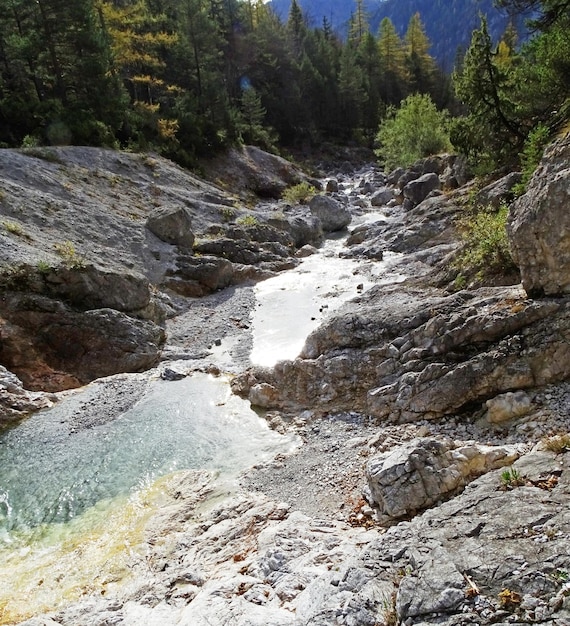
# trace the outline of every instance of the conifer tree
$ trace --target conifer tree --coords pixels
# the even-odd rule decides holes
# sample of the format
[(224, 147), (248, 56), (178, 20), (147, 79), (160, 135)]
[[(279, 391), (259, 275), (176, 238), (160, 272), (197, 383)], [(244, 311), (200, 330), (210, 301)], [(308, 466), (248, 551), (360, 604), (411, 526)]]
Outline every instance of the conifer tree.
[(369, 19), (365, 9), (363, 0), (356, 0), (356, 10), (351, 17), (349, 26), (348, 39), (349, 43), (355, 46), (358, 46), (369, 31)]
[(434, 60), (429, 53), (430, 43), (421, 20), (419, 13), (415, 13), (410, 19), (404, 39), (407, 66), (409, 78), (409, 88), (411, 92), (426, 93), (430, 93), (434, 85), (434, 79), (436, 72), (436, 65)]
[(456, 129), (456, 137), (451, 139), (467, 152), (475, 146), (484, 147), (496, 159), (501, 160), (509, 153), (516, 149), (524, 137), (515, 113), (515, 106), (512, 101), (513, 85), (513, 75), (504, 67), (497, 63), (496, 56), (487, 27), (486, 17), (481, 16), (481, 28), (473, 32), (471, 44), (465, 56), (461, 72), (454, 74), (454, 87), (459, 98), (467, 107), (469, 115)]
[(362, 122), (364, 135), (371, 144), (378, 126), (381, 110), (381, 99), (380, 90), (381, 86), (380, 71), (380, 57), (377, 42), (373, 35), (368, 31), (363, 37), (357, 51), (357, 59), (363, 81), (361, 90), (363, 95), (363, 100), (361, 105), (362, 111)]
[(1, 57), (0, 102), (1, 115), (10, 121), (12, 127), (5, 137), (14, 141), (26, 134), (34, 134), (39, 142), (64, 143), (76, 141), (98, 143), (113, 142), (113, 134), (124, 109), (120, 87), (109, 71), (109, 47), (91, 0), (74, 0), (70, 3), (59, 0), (42, 0), (32, 3), (21, 0), (0, 0), (0, 53)]
[(381, 96), (384, 102), (389, 105), (398, 105), (408, 91), (408, 73), (405, 61), (405, 53), (402, 41), (398, 35), (393, 24), (389, 18), (384, 18), (379, 27), (378, 44), (380, 64)]

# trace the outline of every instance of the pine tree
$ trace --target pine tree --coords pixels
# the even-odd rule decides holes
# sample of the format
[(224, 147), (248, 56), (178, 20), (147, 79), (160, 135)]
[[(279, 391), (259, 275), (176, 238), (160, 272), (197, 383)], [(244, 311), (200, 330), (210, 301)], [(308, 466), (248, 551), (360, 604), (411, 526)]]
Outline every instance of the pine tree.
[(361, 127), (363, 118), (362, 107), (364, 99), (364, 77), (361, 68), (358, 63), (357, 52), (351, 45), (344, 45), (340, 60), (340, 68), (338, 81), (339, 86), (340, 111), (342, 123), (341, 129), (344, 137), (354, 137), (357, 129)]
[(513, 76), (506, 67), (501, 67), (497, 62), (487, 27), (486, 19), (482, 16), (480, 29), (474, 31), (471, 44), (465, 56), (461, 72), (454, 74), (453, 80), (456, 92), (459, 98), (467, 107), (469, 115), (461, 129), (463, 136), (457, 138), (458, 144), (462, 144), (463, 149), (467, 152), (470, 145), (485, 149), (496, 159), (502, 159), (511, 152), (516, 151), (524, 137), (515, 113), (515, 106), (511, 99), (513, 92)]

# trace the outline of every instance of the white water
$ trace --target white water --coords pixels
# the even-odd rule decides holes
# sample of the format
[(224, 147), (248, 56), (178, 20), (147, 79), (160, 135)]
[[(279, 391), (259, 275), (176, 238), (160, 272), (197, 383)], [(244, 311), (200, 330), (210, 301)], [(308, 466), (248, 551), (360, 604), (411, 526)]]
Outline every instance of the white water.
[[(397, 255), (387, 253), (385, 261), (364, 262), (337, 256), (344, 240), (328, 239), (316, 254), (304, 259), (298, 267), (259, 283), (255, 288), (257, 305), (252, 317), (253, 345), (251, 360), (254, 365), (272, 366), (280, 360), (293, 359), (299, 355), (308, 335), (322, 323), (323, 319), (340, 307), (343, 303), (369, 288), (373, 284), (383, 282), (379, 277), (386, 273)], [(396, 282), (403, 279), (404, 275), (394, 274), (387, 281)], [(374, 283), (369, 279), (369, 275), (375, 276)], [(363, 272), (365, 264), (370, 271)]]

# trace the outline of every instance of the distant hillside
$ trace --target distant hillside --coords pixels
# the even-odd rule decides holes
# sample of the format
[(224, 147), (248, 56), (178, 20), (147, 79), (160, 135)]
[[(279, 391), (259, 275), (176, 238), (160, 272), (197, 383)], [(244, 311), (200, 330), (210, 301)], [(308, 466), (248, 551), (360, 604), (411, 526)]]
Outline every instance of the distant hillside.
[[(510, 20), (505, 12), (494, 7), (493, 0), (369, 0), (364, 3), (370, 19), (372, 32), (376, 33), (381, 20), (385, 17), (390, 18), (400, 35), (404, 35), (411, 16), (418, 11), (432, 45), (431, 53), (445, 71), (451, 71), (458, 48), (468, 48), (473, 30), (480, 25), (479, 13), (487, 15), (489, 30), (495, 42), (502, 36)], [(313, 26), (320, 26), (325, 16), (337, 32), (344, 37), (352, 13), (357, 3), (348, 0), (297, 0)], [(270, 4), (276, 13), (283, 19), (287, 19), (291, 0), (272, 0)], [(517, 26), (520, 33), (524, 33), (523, 19), (519, 19)]]

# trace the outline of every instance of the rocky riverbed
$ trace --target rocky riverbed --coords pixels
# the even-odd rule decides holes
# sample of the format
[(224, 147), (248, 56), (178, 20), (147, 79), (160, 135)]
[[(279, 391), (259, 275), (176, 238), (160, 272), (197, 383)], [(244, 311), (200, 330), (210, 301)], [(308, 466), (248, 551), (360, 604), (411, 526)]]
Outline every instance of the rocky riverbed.
[[(326, 186), (337, 225), (347, 211), (354, 218), (378, 209), (383, 218), (352, 229), (343, 253), (359, 260), (362, 271), (379, 284), (363, 292), (355, 275), (355, 297), (312, 333), (298, 358), (271, 368), (253, 367), (249, 361), (255, 280), (298, 263), (296, 250), (323, 237), (323, 228), (308, 208), (260, 205), (255, 213), (291, 236), (272, 235), (285, 249), (269, 246), (262, 229), (247, 236), (231, 223), (222, 232), (204, 224), (204, 245), (225, 253), (198, 255), (202, 273), (188, 270), (187, 227), (178, 223), (171, 243), (145, 233), (153, 262), (134, 268), (160, 289), (150, 295), (164, 312), (164, 334), (154, 376), (177, 377), (195, 370), (232, 372), (234, 389), (260, 407), (274, 430), (297, 434), (304, 443), (296, 451), (250, 469), (233, 487), (220, 487), (208, 472), (177, 473), (163, 485), (160, 507), (151, 515), (128, 562), (129, 577), (101, 578), (80, 598), (20, 623), (30, 626), (117, 624), (355, 626), (387, 624), (570, 624), (570, 541), (567, 506), (569, 493), (570, 367), (567, 287), (557, 264), (540, 257), (542, 238), (525, 236), (525, 253), (518, 253), (522, 276), (506, 284), (454, 291), (450, 262), (459, 246), (455, 220), (463, 209), (462, 198), (474, 194), (460, 162), (452, 158), (428, 159), (413, 170), (388, 177), (372, 166), (330, 178)], [(545, 223), (564, 224), (570, 181), (568, 140), (561, 140), (549, 150), (527, 193), (512, 206), (512, 231), (524, 232), (522, 215), (538, 202), (555, 212)], [(135, 400), (146, 374), (124, 374), (106, 380), (81, 419), (113, 419)], [(60, 395), (27, 390), (7, 371), (3, 390), (8, 417), (59, 399)], [(387, 285), (373, 270), (383, 255), (396, 254), (390, 270), (398, 280)], [(509, 197), (510, 185), (502, 181), (478, 193), (489, 202)], [(50, 279), (32, 292), (42, 298), (57, 298)], [(562, 236), (555, 259), (565, 264), (568, 242)], [(246, 264), (234, 242), (245, 241), (251, 254)], [(156, 245), (167, 262), (158, 273)], [(165, 163), (154, 164), (165, 182)], [(13, 316), (3, 324), (18, 326)], [(7, 232), (12, 244), (20, 236)]]

